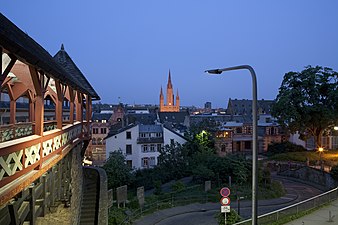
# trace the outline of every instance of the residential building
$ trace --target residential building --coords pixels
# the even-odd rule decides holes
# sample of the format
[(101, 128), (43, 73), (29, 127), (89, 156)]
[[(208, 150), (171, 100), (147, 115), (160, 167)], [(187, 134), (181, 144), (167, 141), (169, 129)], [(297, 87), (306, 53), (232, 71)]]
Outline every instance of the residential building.
[(136, 169), (152, 168), (158, 164), (158, 158), (160, 154), (160, 149), (167, 145), (175, 143), (183, 144), (187, 141), (185, 137), (161, 124), (144, 125), (140, 124), (132, 124), (128, 126), (121, 129), (115, 133), (111, 133), (107, 136), (106, 141), (106, 154), (107, 160), (110, 152), (116, 151), (120, 151), (124, 154), (126, 158), (126, 162), (131, 168)]

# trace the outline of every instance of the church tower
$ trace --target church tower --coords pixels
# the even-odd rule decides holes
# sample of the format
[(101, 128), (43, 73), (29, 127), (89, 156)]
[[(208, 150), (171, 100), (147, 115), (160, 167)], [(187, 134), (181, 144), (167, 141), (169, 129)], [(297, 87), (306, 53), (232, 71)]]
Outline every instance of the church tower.
[(162, 87), (161, 86), (160, 97), (160, 112), (179, 112), (180, 110), (180, 102), (178, 93), (178, 89), (177, 91), (176, 102), (176, 106), (174, 100), (173, 86), (171, 80), (171, 74), (169, 69), (169, 71), (168, 80), (166, 94), (166, 104), (164, 104), (164, 96), (162, 91)]

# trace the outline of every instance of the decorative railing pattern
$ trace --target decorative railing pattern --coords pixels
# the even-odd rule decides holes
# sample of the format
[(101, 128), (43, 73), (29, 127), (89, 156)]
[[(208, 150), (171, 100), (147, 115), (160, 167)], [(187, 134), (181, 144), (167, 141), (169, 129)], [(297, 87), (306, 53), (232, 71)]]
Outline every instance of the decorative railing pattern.
[(0, 143), (3, 142), (19, 138), (27, 136), (32, 135), (33, 131), (32, 123), (18, 123), (20, 124), (8, 125), (4, 125), (0, 127)]
[(32, 170), (37, 168), (37, 166), (42, 165), (43, 162), (51, 157), (56, 154), (59, 154), (62, 149), (69, 144), (72, 144), (75, 139), (82, 137), (82, 123), (78, 123), (72, 126), (70, 125), (63, 130), (55, 130), (54, 132), (50, 132), (43, 137), (37, 136), (32, 136), (32, 139), (28, 140), (15, 142), (11, 145), (2, 144), (4, 147), (1, 146), (0, 157), (0, 187), (4, 186), (16, 178)]

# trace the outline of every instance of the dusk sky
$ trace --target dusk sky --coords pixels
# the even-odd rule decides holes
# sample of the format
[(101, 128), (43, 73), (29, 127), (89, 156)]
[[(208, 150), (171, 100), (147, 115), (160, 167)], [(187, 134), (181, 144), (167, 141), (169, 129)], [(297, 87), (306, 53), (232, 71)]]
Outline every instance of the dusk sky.
[(165, 89), (170, 68), (175, 93), (179, 91), (182, 106), (203, 106), (206, 101), (212, 102), (212, 107), (225, 107), (229, 98), (252, 99), (251, 79), (249, 71), (234, 71), (215, 76), (205, 74), (204, 70), (247, 64), (251, 65), (256, 70), (258, 85), (258, 99), (275, 99), (285, 73), (291, 71), (300, 71), (307, 65), (317, 65), (330, 67), (338, 71), (338, 1), (330, 0), (321, 1), (313, 0), (254, 1), (200, 0), (157, 0), (85, 1), (65, 0), (51, 1), (39, 0), (29, 1), (19, 0), (15, 1), (3, 0), (0, 6), (1, 11), (4, 15), (41, 45), (54, 57), (63, 42), (66, 50), (100, 96), (102, 103), (118, 103), (120, 97), (121, 102), (129, 104), (159, 104), (159, 95), (161, 86)]

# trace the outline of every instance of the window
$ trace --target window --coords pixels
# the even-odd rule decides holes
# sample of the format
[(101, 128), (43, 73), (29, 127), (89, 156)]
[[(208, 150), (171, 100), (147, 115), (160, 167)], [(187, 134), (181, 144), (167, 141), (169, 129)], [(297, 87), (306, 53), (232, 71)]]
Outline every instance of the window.
[(151, 144), (150, 146), (150, 150), (151, 152), (155, 152), (155, 144)]
[(103, 143), (102, 138), (98, 138), (97, 141), (97, 145), (103, 145)]
[(148, 152), (148, 145), (142, 145), (142, 152)]
[(150, 157), (149, 160), (149, 166), (154, 167), (156, 165), (155, 161), (155, 157)]
[(126, 139), (131, 139), (131, 133), (132, 132), (128, 131), (126, 133)]
[(126, 163), (131, 169), (132, 167), (132, 160), (127, 160)]
[(157, 151), (159, 152), (161, 150), (162, 146), (161, 144), (157, 144)]
[(101, 128), (101, 134), (106, 134), (107, 130), (106, 132), (106, 128)]
[(107, 121), (106, 120), (102, 120), (102, 123), (106, 123)]
[(96, 139), (94, 138), (92, 138), (92, 145), (96, 145)]
[(98, 128), (93, 128), (92, 133), (94, 134), (98, 134)]
[(222, 144), (221, 147), (221, 152), (226, 152), (226, 145)]
[(170, 144), (172, 145), (176, 144), (175, 143), (174, 139), (170, 139)]
[(245, 149), (251, 149), (251, 141), (245, 141)]
[(148, 163), (149, 159), (150, 158), (146, 157), (141, 159), (141, 163), (142, 167), (149, 167), (149, 161)]
[(126, 145), (126, 153), (127, 155), (131, 155), (132, 153), (132, 145)]

